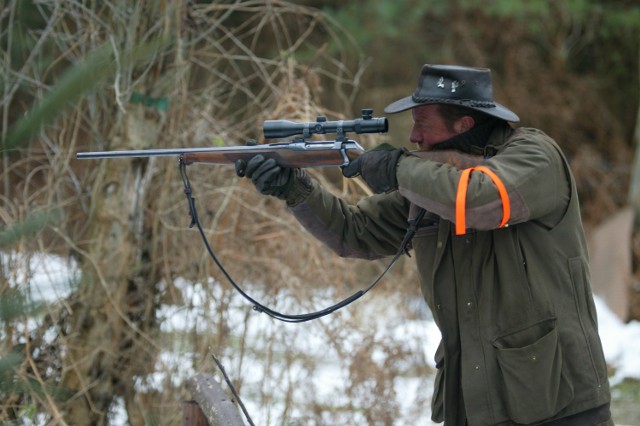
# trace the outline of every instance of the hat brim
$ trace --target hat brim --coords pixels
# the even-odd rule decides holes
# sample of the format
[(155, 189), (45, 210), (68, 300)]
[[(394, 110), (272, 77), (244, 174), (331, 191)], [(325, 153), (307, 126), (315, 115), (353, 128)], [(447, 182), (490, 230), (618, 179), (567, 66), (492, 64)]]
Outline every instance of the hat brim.
[(453, 104), (476, 110), (501, 119), (512, 122), (516, 122), (520, 121), (519, 117), (515, 113), (499, 103), (495, 102), (493, 107), (481, 107), (466, 105), (462, 102), (452, 102), (449, 100), (443, 100), (441, 103), (436, 101), (419, 103), (414, 101), (412, 96), (408, 96), (392, 103), (385, 107), (384, 112), (391, 114), (400, 112), (420, 106), (431, 104)]

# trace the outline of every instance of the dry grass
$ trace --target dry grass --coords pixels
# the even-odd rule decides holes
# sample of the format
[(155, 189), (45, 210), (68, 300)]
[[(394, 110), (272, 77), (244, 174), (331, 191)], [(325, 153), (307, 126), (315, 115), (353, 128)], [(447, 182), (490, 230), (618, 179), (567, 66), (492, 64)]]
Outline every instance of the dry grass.
[[(207, 353), (212, 348), (234, 367), (240, 390), (255, 396), (264, 408), (277, 402), (278, 412), (267, 410), (273, 422), (290, 414), (301, 401), (293, 396), (304, 384), (301, 380), (278, 381), (281, 374), (302, 368), (304, 377), (311, 377), (321, 361), (288, 345), (276, 324), (269, 324), (270, 332), (254, 342), (255, 316), (230, 288), (205, 253), (196, 233), (188, 228), (187, 208), (174, 160), (80, 162), (73, 159), (76, 151), (109, 149), (243, 144), (244, 139), (259, 137), (262, 120), (276, 118), (311, 121), (318, 115), (340, 116), (319, 106), (320, 97), (329, 95), (349, 111), (366, 64), (346, 33), (317, 10), (278, 1), (253, 1), (196, 5), (186, 1), (139, 2), (125, 5), (98, 3), (40, 1), (27, 18), (14, 0), (0, 14), (5, 41), (21, 35), (25, 51), (2, 65), (9, 78), (2, 98), (3, 134), (29, 105), (45, 97), (62, 70), (83, 60), (87, 53), (105, 45), (112, 46), (116, 71), (106, 84), (57, 117), (26, 150), (3, 154), (0, 218), (6, 226), (21, 222), (33, 212), (57, 210), (62, 219), (13, 248), (16, 257), (25, 258), (36, 252), (53, 253), (77, 260), (81, 274), (73, 292), (31, 321), (5, 323), (1, 354), (17, 351), (24, 357), (16, 376), (40, 384), (31, 391), (12, 391), (0, 407), (0, 420), (8, 421), (33, 410), (31, 416), (49, 424), (74, 424), (80, 421), (106, 423), (114, 406), (123, 405), (132, 425), (157, 421), (165, 425), (179, 420), (179, 401), (186, 396), (180, 383), (170, 383), (171, 375), (214, 370)], [(201, 218), (220, 259), (240, 284), (249, 285), (268, 304), (288, 299), (288, 306), (274, 307), (302, 312), (324, 307), (316, 294), (317, 288), (334, 288), (331, 296), (338, 300), (364, 285), (383, 265), (347, 261), (334, 256), (302, 230), (279, 201), (258, 195), (249, 183), (236, 178), (232, 167), (189, 167)], [(348, 396), (367, 419), (377, 417), (374, 398), (392, 399), (393, 370), (377, 367), (370, 351), (379, 344), (388, 360), (412, 358), (408, 352), (397, 352), (391, 341), (374, 342), (375, 329), (361, 332), (366, 346), (351, 353), (344, 353), (345, 330), (355, 325), (351, 316), (336, 315), (333, 320), (320, 324), (317, 338), (334, 348), (349, 366), (342, 378)], [(177, 278), (206, 284), (196, 320), (183, 332), (162, 332), (158, 308), (170, 305), (189, 307), (197, 303), (175, 283)], [(170, 47), (155, 54), (152, 60), (135, 66), (121, 61), (126, 50), (146, 40), (169, 36), (174, 40)], [(331, 170), (311, 173), (345, 198), (362, 194), (362, 186), (343, 183), (340, 175)], [(243, 384), (242, 366), (246, 363), (260, 364), (266, 378), (260, 386)], [(15, 268), (9, 261), (2, 264), (2, 293), (30, 285), (11, 278)], [(168, 110), (128, 102), (134, 92), (152, 100), (167, 98)], [(141, 387), (153, 374), (167, 374), (162, 386)], [(175, 352), (182, 354), (180, 365), (170, 365), (158, 354)], [(308, 418), (320, 418), (335, 408), (315, 405)], [(248, 309), (243, 323), (234, 324), (238, 309)], [(396, 281), (412, 285), (412, 273)], [(195, 327), (201, 323), (209, 324), (205, 331)]]

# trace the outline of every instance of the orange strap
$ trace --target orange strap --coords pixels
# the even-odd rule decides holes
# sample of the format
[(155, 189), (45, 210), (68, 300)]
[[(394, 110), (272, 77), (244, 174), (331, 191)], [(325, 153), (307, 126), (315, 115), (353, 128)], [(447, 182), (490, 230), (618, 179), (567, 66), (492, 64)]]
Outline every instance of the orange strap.
[(502, 202), (503, 212), (502, 220), (499, 227), (504, 227), (507, 223), (510, 217), (510, 202), (506, 188), (498, 176), (485, 166), (478, 166), (463, 170), (461, 174), (456, 197), (456, 210), (455, 214), (456, 222), (456, 235), (464, 235), (466, 232), (466, 198), (471, 171), (479, 171), (484, 173), (489, 176), (492, 181), (497, 188)]

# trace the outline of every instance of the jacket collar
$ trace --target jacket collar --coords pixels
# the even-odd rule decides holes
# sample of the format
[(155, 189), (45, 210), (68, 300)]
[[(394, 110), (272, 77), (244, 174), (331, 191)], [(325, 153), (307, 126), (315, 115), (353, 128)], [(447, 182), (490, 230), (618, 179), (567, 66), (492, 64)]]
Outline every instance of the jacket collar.
[(504, 121), (500, 121), (493, 129), (488, 139), (483, 153), (485, 157), (491, 157), (495, 155), (510, 139), (515, 131), (508, 123)]
[(495, 119), (491, 119), (474, 127), (470, 130), (466, 132), (449, 139), (434, 146), (432, 150), (454, 150), (474, 155), (483, 155), (486, 157), (494, 156), (498, 149), (498, 146), (503, 144), (505, 139), (511, 135), (505, 133), (513, 130), (508, 123), (502, 120)]

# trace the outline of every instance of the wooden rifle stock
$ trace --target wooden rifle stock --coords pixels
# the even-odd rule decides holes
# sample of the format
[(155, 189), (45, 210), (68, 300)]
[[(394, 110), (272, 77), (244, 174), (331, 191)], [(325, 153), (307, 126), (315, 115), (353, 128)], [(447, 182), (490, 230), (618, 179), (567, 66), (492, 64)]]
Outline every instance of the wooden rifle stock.
[(281, 145), (272, 149), (249, 149), (225, 151), (213, 151), (186, 153), (182, 156), (186, 165), (197, 163), (224, 164), (236, 163), (235, 161), (241, 159), (248, 162), (253, 156), (260, 155), (266, 158), (273, 158), (280, 166), (297, 168), (316, 167), (341, 166), (358, 157), (363, 152), (355, 147), (340, 149), (316, 149), (304, 150), (284, 149)]

